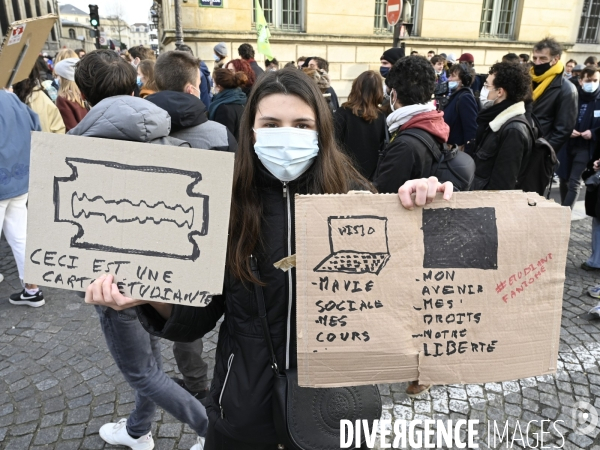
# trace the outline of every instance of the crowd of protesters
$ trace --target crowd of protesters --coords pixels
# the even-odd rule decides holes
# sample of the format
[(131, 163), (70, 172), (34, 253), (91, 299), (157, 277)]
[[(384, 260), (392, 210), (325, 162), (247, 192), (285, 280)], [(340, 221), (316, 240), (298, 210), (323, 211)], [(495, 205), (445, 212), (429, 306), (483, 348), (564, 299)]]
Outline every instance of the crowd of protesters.
[[(580, 267), (600, 273), (600, 150), (597, 132), (600, 127), (600, 74), (596, 59), (590, 56), (582, 66), (572, 59), (563, 64), (561, 44), (549, 37), (537, 43), (530, 54), (508, 54), (479, 75), (473, 54), (404, 54), (404, 49), (394, 47), (382, 53), (380, 71), (365, 71), (354, 80), (347, 100), (341, 104), (330, 82), (328, 61), (320, 57), (301, 57), (282, 68), (278, 59), (267, 59), (261, 69), (250, 43), (238, 47), (239, 58), (230, 59), (224, 42), (215, 46), (213, 72), (186, 44), (157, 56), (142, 45), (119, 54), (111, 50), (82, 51), (62, 50), (51, 60), (40, 55), (28, 78), (12, 86), (13, 94), (0, 90), (0, 155), (7, 164), (0, 171), (0, 223), (14, 254), (22, 282), (26, 233), (30, 131), (39, 131), (236, 153), (227, 260), (228, 287), (205, 308), (139, 301), (122, 296), (109, 274), (97, 279), (82, 295), (96, 307), (106, 343), (125, 379), (135, 391), (135, 408), (128, 418), (100, 427), (100, 436), (109, 443), (142, 450), (153, 449), (152, 422), (158, 405), (199, 434), (193, 449), (277, 449), (269, 399), (272, 375), (249, 285), (263, 283), (270, 327), (284, 337), (294, 322), (292, 276), (274, 268), (272, 263), (294, 254), (291, 245), (284, 249), (295, 219), (291, 214), (295, 193), (346, 193), (352, 189), (398, 194), (404, 208), (425, 204), (439, 191), (448, 200), (454, 190), (534, 190), (543, 196), (551, 186), (553, 173), (544, 173), (539, 161), (555, 158), (562, 205), (574, 208), (584, 181), (590, 179), (585, 198), (587, 213), (593, 217), (591, 256)], [(202, 338), (222, 318), (213, 381), (208, 387), (208, 368), (202, 357)], [(183, 379), (171, 379), (162, 371), (159, 338), (175, 341), (174, 354)], [(46, 303), (41, 289), (26, 283), (23, 290), (10, 296), (10, 303), (39, 307)], [(276, 358), (285, 368), (296, 365), (295, 346), (286, 338), (274, 340)], [(430, 388), (413, 381), (406, 394), (416, 397)], [(600, 299), (600, 286), (589, 288), (590, 295)], [(256, 272), (248, 261), (256, 258)], [(600, 316), (600, 305), (590, 312)]]

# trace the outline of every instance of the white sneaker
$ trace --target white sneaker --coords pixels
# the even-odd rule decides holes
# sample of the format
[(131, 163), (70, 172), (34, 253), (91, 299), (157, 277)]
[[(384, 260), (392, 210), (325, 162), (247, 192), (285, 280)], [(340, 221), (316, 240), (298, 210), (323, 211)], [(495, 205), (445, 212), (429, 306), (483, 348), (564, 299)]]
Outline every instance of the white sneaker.
[(204, 450), (205, 438), (199, 436), (198, 435), (196, 444), (195, 444), (189, 449), (192, 450)]
[(600, 316), (600, 304), (596, 306), (589, 310), (589, 314)]
[(600, 299), (600, 285), (592, 287), (591, 286), (588, 290), (588, 294), (592, 297), (599, 299)]
[(128, 447), (134, 450), (152, 450), (154, 447), (154, 443), (151, 432), (137, 439), (132, 438), (127, 432), (126, 426), (127, 420), (122, 418), (118, 423), (108, 423), (102, 426), (99, 430), (100, 437), (106, 442), (113, 445), (120, 445)]

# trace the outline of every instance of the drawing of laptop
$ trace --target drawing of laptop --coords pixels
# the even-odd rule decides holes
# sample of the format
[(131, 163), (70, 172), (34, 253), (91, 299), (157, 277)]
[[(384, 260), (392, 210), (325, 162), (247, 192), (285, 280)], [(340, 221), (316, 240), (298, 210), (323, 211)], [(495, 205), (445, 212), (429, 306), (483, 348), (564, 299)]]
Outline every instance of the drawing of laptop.
[(378, 275), (390, 258), (387, 234), (387, 218), (372, 216), (348, 216), (344, 217), (332, 216), (328, 218), (330, 248), (331, 254), (316, 266), (314, 272), (336, 272), (357, 274), (370, 273)]

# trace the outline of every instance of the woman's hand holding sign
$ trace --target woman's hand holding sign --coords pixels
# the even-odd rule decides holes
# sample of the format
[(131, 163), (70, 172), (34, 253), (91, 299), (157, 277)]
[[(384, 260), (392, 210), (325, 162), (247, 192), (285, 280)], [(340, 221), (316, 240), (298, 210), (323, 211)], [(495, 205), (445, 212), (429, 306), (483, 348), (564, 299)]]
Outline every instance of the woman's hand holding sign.
[(132, 299), (121, 294), (116, 283), (114, 283), (114, 277), (110, 274), (104, 274), (86, 288), (85, 303), (109, 307), (115, 310), (122, 310), (145, 304), (151, 304), (163, 318), (167, 318), (171, 315), (172, 308), (171, 304)]
[[(409, 180), (400, 187), (398, 193), (402, 206), (407, 209), (412, 210), (416, 206), (423, 206), (432, 202), (438, 192), (443, 192), (443, 199), (447, 201), (451, 199), (453, 192), (453, 185), (451, 182), (439, 183), (438, 178), (433, 177), (411, 180)], [(414, 200), (412, 196), (414, 193)]]

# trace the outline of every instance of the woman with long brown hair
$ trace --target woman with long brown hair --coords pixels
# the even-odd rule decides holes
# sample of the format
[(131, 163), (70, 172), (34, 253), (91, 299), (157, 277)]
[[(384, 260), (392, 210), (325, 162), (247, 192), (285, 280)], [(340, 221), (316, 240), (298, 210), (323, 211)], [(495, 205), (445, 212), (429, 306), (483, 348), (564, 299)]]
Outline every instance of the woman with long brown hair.
[(384, 100), (382, 77), (374, 71), (365, 71), (354, 80), (348, 99), (334, 114), (336, 136), (340, 145), (354, 161), (359, 172), (365, 177), (371, 180), (377, 165), (379, 151), (386, 140), (386, 124), (385, 115), (379, 106)]
[[(226, 316), (220, 330), (215, 359), (215, 369), (207, 407), (209, 425), (205, 442), (200, 441), (193, 449), (276, 450), (280, 441), (276, 435), (271, 403), (274, 375), (252, 285), (262, 285), (267, 322), (278, 366), (284, 369), (296, 367), (295, 268), (285, 272), (274, 267), (274, 263), (295, 254), (294, 223), (294, 194), (343, 194), (352, 189), (373, 189), (336, 145), (331, 114), (323, 97), (313, 81), (296, 69), (289, 68), (276, 72), (266, 73), (258, 81), (249, 99), (241, 122), (239, 146), (235, 162), (225, 281), (222, 295), (214, 297), (208, 306), (201, 308), (129, 299), (120, 294), (111, 274), (99, 279), (87, 288), (86, 302), (121, 309), (137, 306), (141, 321), (154, 335), (173, 340), (192, 341), (212, 330), (222, 315)], [(419, 205), (432, 201), (436, 191), (445, 191), (445, 198), (450, 198), (452, 187), (429, 180), (411, 180), (401, 190), (401, 203), (412, 209), (411, 192), (417, 192), (415, 203)], [(260, 277), (259, 282), (251, 266), (254, 261)]]
[(158, 88), (156, 85), (154, 77), (154, 68), (156, 61), (151, 59), (147, 59), (141, 61), (137, 68), (137, 75), (138, 73), (137, 82), (139, 88), (140, 86), (140, 98), (144, 98), (157, 92)]
[(39, 116), (42, 131), (52, 133), (63, 134), (66, 132), (64, 123), (61, 115), (58, 109), (51, 99), (49, 94), (44, 88), (42, 84), (42, 72), (48, 68), (43, 58), (39, 56), (28, 78), (13, 85), (13, 91), (23, 103), (27, 104)]

